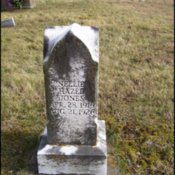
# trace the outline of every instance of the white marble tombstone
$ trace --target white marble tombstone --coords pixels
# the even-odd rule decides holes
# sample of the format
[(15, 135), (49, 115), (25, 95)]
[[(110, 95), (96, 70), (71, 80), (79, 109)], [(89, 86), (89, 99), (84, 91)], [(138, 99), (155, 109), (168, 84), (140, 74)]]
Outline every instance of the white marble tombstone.
[(99, 52), (99, 30), (95, 27), (85, 26), (81, 26), (77, 24), (73, 24), (69, 26), (58, 26), (46, 28), (44, 36), (44, 68), (46, 97), (46, 103), (48, 122), (45, 130), (41, 137), (39, 149), (37, 153), (38, 167), (39, 173), (48, 174), (57, 174), (106, 175), (107, 169), (107, 156), (106, 137), (105, 122), (98, 120), (98, 109), (97, 105), (98, 85), (98, 74)]

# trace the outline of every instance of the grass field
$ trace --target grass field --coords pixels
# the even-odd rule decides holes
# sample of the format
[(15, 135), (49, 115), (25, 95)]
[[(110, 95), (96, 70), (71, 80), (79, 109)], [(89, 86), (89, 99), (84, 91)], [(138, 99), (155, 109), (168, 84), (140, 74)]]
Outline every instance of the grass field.
[(100, 77), (99, 82), (99, 117), (106, 120), (107, 130), (108, 154), (108, 165), (112, 171), (109, 175), (117, 175), (117, 170), (119, 175), (173, 175), (173, 153), (174, 144), (173, 131), (173, 105), (174, 101), (173, 92), (173, 59), (174, 49), (173, 44), (174, 40), (173, 35), (173, 0), (145, 0), (145, 2), (134, 1), (100, 0), (37, 0), (35, 9), (24, 9), (7, 12), (1, 12), (2, 19), (13, 16), (17, 26), (13, 28), (2, 28), (1, 33), (1, 104), (2, 148), (2, 166), (1, 175), (27, 175), (29, 161), (33, 151), (36, 147), (38, 142), (38, 138), (44, 127), (47, 121), (46, 116), (43, 71), (43, 34), (45, 26), (60, 25), (66, 25), (76, 22), (80, 24), (96, 26), (100, 28), (100, 58), (99, 73)]

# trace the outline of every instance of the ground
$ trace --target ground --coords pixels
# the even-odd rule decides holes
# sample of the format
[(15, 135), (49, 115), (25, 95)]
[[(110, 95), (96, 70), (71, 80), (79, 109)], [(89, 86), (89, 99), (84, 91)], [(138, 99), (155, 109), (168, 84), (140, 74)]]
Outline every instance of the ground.
[(108, 165), (112, 171), (109, 175), (128, 175), (173, 175), (173, 149), (174, 145), (173, 128), (173, 105), (174, 101), (173, 92), (173, 56), (174, 52), (173, 43), (173, 0), (146, 0), (142, 2), (136, 0), (131, 1), (109, 0), (37, 0), (35, 9), (23, 9), (7, 12), (1, 12), (1, 18), (4, 19), (13, 16), (17, 25), (13, 28), (2, 28), (1, 33), (1, 121), (2, 131), (2, 164), (1, 175), (27, 175), (29, 161), (33, 152), (38, 142), (38, 138), (44, 127), (47, 121), (45, 106), (45, 95), (43, 71), (43, 34), (45, 26), (62, 25), (66, 25), (76, 22), (80, 24), (99, 27), (100, 31), (99, 99), (99, 118), (105, 119), (107, 127), (108, 157)]

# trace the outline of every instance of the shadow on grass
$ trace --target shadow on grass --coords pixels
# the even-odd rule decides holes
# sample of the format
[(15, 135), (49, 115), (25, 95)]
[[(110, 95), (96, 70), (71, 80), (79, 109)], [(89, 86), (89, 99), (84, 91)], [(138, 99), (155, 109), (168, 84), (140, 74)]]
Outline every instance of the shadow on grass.
[[(36, 153), (37, 153), (39, 141), (39, 134), (33, 131), (34, 132), (28, 133), (30, 132), (26, 132), (18, 131), (13, 129), (11, 130), (2, 132), (1, 137), (2, 135), (2, 166), (4, 173), (9, 174), (17, 175), (20, 171), (26, 172), (26, 174), (30, 175), (34, 175), (38, 174), (37, 163)], [(119, 171), (115, 168), (108, 166), (108, 174), (111, 175), (117, 175)]]
[(1, 157), (2, 162), (1, 166), (4, 172), (9, 173), (7, 172), (11, 172), (13, 175), (18, 173), (21, 170), (26, 172), (26, 174), (29, 170), (34, 173), (37, 172), (36, 166), (34, 165), (36, 162), (36, 156), (34, 156), (36, 153), (39, 141), (39, 134), (34, 132), (26, 132), (14, 130), (13, 129), (9, 131), (5, 131), (1, 133), (2, 141), (2, 159)]

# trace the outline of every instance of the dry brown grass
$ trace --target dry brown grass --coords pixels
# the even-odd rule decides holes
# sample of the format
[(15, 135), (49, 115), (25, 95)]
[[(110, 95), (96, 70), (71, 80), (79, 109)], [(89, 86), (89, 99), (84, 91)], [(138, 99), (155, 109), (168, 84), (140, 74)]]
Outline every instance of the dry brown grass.
[(48, 25), (67, 25), (73, 22), (88, 25), (93, 25), (100, 28), (100, 62), (99, 101), (99, 116), (106, 120), (107, 127), (109, 166), (117, 168), (121, 175), (173, 175), (173, 149), (174, 145), (173, 130), (173, 56), (174, 52), (173, 45), (173, 1), (166, 1), (161, 0), (140, 2), (136, 1), (98, 0), (71, 0), (67, 1), (61, 0), (38, 0), (35, 8), (27, 10), (17, 10), (9, 12), (2, 12), (2, 19), (11, 16), (13, 16), (17, 24), (15, 28), (3, 28), (1, 32), (2, 48), (1, 60), (2, 88), (2, 175), (23, 175), (27, 174), (27, 165), (31, 156), (32, 150), (36, 147), (39, 134), (43, 129), (46, 123), (45, 104), (43, 74), (42, 66), (43, 54), (43, 36), (44, 28)]

